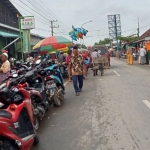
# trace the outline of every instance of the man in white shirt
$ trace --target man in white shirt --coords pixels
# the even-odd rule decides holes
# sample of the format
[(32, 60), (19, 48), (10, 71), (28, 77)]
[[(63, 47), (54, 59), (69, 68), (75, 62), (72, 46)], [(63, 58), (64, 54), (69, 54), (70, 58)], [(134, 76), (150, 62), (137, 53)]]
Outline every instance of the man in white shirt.
[(97, 49), (93, 49), (95, 50), (93, 51), (91, 57), (94, 58), (100, 57), (100, 54), (99, 54)]
[(93, 76), (98, 75), (99, 63), (97, 58), (101, 57), (100, 56), (100, 54), (99, 54), (97, 49), (93, 49), (95, 50), (92, 52), (91, 58), (92, 56), (93, 70), (93, 75), (95, 75)]
[(140, 64), (144, 65), (146, 62), (146, 57), (145, 59), (146, 52), (145, 48), (142, 47), (144, 46), (141, 46), (140, 51)]

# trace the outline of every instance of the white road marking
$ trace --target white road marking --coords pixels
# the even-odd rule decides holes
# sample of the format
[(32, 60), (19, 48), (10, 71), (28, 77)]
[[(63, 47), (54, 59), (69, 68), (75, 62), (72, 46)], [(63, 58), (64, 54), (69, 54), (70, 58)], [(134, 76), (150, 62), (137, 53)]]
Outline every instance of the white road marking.
[(104, 79), (99, 79), (99, 81), (102, 81)]
[(149, 108), (150, 108), (150, 102), (149, 102), (146, 100), (142, 100), (145, 105)]
[(114, 73), (118, 76), (120, 76), (120, 74), (114, 70)]
[(68, 83), (68, 81), (64, 83), (64, 85), (65, 87)]

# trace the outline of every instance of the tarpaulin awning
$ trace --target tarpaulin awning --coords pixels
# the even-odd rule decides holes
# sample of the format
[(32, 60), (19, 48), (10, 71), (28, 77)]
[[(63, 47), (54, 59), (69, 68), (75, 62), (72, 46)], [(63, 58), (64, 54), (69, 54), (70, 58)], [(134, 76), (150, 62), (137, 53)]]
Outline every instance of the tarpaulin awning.
[(19, 37), (19, 35), (6, 32), (0, 31), (0, 36), (5, 37), (13, 37), (11, 38)]

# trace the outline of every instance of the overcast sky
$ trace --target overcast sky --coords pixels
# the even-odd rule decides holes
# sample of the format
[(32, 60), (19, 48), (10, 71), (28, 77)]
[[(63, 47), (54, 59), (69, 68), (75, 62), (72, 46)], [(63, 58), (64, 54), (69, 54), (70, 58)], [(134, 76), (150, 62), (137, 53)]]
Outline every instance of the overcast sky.
[[(51, 34), (50, 25), (49, 20), (56, 19), (60, 20), (55, 24), (60, 26), (60, 29), (54, 29), (55, 35), (61, 35), (66, 36), (69, 38), (68, 34), (71, 29), (73, 24), (76, 27), (81, 27), (82, 24), (91, 20), (92, 22), (84, 25), (84, 28), (89, 31), (87, 35), (84, 39), (84, 43), (87, 45), (93, 45), (94, 43), (107, 37), (109, 37), (108, 26), (108, 22), (107, 15), (121, 14), (122, 36), (127, 36), (132, 34), (137, 33), (138, 19), (138, 15), (140, 19), (140, 35), (148, 29), (150, 28), (150, 19), (149, 15), (150, 9), (150, 0), (87, 0), (32, 0), (10, 0), (18, 9), (22, 15), (34, 15), (36, 20), (36, 29), (31, 32), (44, 36), (50, 36)], [(28, 8), (28, 6), (31, 7), (32, 8)], [(44, 5), (41, 4), (44, 3)]]

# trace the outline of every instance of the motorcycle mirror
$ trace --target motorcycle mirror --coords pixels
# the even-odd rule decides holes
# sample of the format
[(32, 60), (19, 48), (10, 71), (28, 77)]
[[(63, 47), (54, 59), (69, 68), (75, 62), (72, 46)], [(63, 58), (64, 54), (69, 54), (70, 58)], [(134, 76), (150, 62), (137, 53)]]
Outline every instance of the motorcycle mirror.
[(44, 75), (45, 73), (45, 71), (41, 71), (41, 75)]
[(41, 63), (41, 59), (39, 59), (34, 63), (37, 65), (39, 65)]

